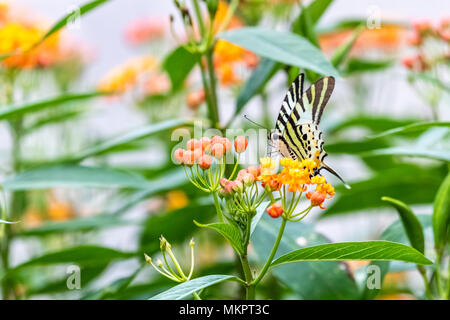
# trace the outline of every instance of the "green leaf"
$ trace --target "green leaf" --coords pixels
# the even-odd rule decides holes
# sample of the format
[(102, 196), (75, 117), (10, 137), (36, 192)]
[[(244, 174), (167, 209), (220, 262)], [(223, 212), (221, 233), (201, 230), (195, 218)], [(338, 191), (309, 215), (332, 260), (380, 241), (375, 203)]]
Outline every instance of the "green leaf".
[[(382, 240), (407, 244), (409, 240), (402, 222), (400, 218), (394, 222), (384, 230), (380, 238)], [(376, 266), (380, 268), (380, 281), (383, 281), (384, 277), (389, 271), (391, 262), (386, 261), (374, 261), (367, 266)], [(363, 288), (362, 299), (372, 299), (376, 297), (380, 290), (375, 288), (370, 289), (366, 286), (367, 278), (364, 281)], [(431, 215), (418, 215), (417, 217), (424, 230), (431, 229)], [(367, 277), (370, 276), (366, 271)]]
[(164, 292), (150, 298), (150, 300), (180, 300), (189, 296), (193, 293), (203, 289), (210, 286), (229, 280), (238, 281), (235, 276), (225, 275), (210, 275), (191, 280), (180, 284)]
[(10, 270), (15, 271), (27, 267), (42, 265), (47, 265), (71, 263), (86, 265), (97, 265), (119, 259), (126, 259), (134, 256), (136, 254), (129, 252), (123, 252), (109, 248), (91, 245), (84, 245), (47, 253), (32, 259), (15, 267)]
[(240, 113), (244, 107), (256, 94), (260, 93), (267, 83), (279, 69), (280, 65), (274, 61), (269, 59), (262, 59), (257, 68), (253, 72), (240, 91), (237, 100), (236, 104), (236, 108), (233, 118)]
[(293, 33), (287, 32), (283, 32), (257, 27), (246, 27), (224, 32), (218, 37), (243, 47), (267, 58), (290, 65), (306, 68), (324, 75), (331, 75), (336, 77), (340, 76), (337, 71), (327, 59), (323, 56), (322, 52), (307, 40)]
[(0, 224), (14, 224), (19, 222), (20, 221), (13, 222), (0, 219)]
[(111, 139), (92, 147), (78, 153), (74, 156), (69, 158), (67, 161), (73, 161), (78, 162), (87, 158), (101, 154), (139, 140), (161, 132), (175, 128), (179, 126), (192, 124), (191, 122), (186, 120), (178, 119), (172, 119), (132, 130), (115, 138)]
[(156, 194), (180, 187), (187, 184), (186, 176), (184, 170), (179, 168), (167, 172), (163, 172), (160, 176), (148, 181), (147, 185), (143, 188), (131, 194), (126, 200), (122, 201), (120, 206), (113, 211), (112, 215), (119, 215), (126, 212), (131, 208), (142, 201)]
[(374, 150), (365, 152), (360, 154), (363, 157), (372, 157), (388, 155), (399, 156), (403, 156), (423, 158), (447, 162), (450, 162), (450, 150), (441, 150), (435, 149), (433, 150), (428, 147), (418, 146), (410, 146), (408, 147), (394, 147)]
[(433, 226), (435, 247), (440, 250), (444, 247), (447, 242), (448, 232), (449, 234), (450, 214), (450, 173), (449, 173), (439, 188), (435, 198), (433, 210), (433, 218), (432, 216)]
[(342, 73), (348, 76), (349, 75), (366, 72), (374, 72), (383, 70), (393, 65), (395, 61), (391, 59), (385, 60), (370, 60), (358, 58), (350, 58), (346, 64)]
[(357, 211), (366, 209), (382, 207), (386, 205), (379, 199), (384, 196), (400, 199), (409, 205), (414, 204), (427, 204), (432, 202), (441, 183), (444, 170), (444, 166), (425, 168), (415, 165), (400, 164), (402, 165), (391, 168), (387, 168), (379, 171), (367, 179), (355, 182), (350, 182), (352, 189), (347, 190), (342, 186), (336, 186), (337, 198), (319, 218), (326, 218), (333, 215)]
[(311, 2), (307, 8), (308, 10), (311, 21), (315, 26), (328, 8), (333, 1), (334, 0), (316, 0)]
[(182, 46), (179, 46), (167, 55), (162, 65), (162, 69), (167, 72), (171, 81), (172, 86), (172, 90), (176, 90), (182, 87), (185, 80), (198, 61), (198, 54), (192, 53)]
[(334, 121), (328, 125), (324, 128), (326, 132), (330, 135), (334, 134), (349, 128), (359, 127), (366, 128), (374, 132), (381, 132), (395, 128), (401, 126), (405, 126), (413, 123), (417, 121), (417, 119), (398, 119), (382, 116), (377, 116), (360, 115), (353, 117), (345, 118), (340, 121)]
[(433, 264), (425, 256), (415, 249), (405, 245), (393, 242), (385, 241), (365, 241), (363, 242), (348, 242), (325, 244), (299, 249), (284, 255), (272, 262), (271, 267), (278, 266), (284, 264), (303, 261), (336, 261), (359, 260), (367, 260), (388, 261), (395, 260), (415, 263), (420, 264)]
[(339, 67), (346, 59), (349, 55), (353, 46), (356, 41), (358, 37), (364, 29), (364, 26), (359, 26), (354, 32), (350, 40), (345, 43), (344, 43), (336, 49), (331, 59), (331, 63), (336, 67)]
[(103, 95), (109, 94), (108, 93), (98, 92), (90, 92), (92, 93), (72, 94), (66, 94), (61, 96), (50, 98), (45, 100), (32, 103), (28, 103), (23, 105), (14, 106), (2, 108), (0, 111), (0, 120), (4, 120), (23, 115), (39, 111), (48, 108), (57, 106), (65, 103), (71, 101), (79, 101), (89, 99)]
[(3, 184), (4, 189), (9, 191), (16, 190), (30, 190), (54, 188), (58, 187), (77, 188), (84, 188), (88, 187), (97, 188), (144, 188), (149, 182), (141, 177), (124, 171), (110, 168), (101, 168), (72, 165), (62, 165), (56, 166), (40, 168), (27, 171), (18, 174), (6, 180)]
[(88, 293), (87, 295), (82, 298), (82, 300), (103, 300), (108, 298), (113, 297), (127, 289), (127, 288), (140, 272), (145, 265), (143, 264), (128, 276), (122, 277), (116, 280), (112, 283), (100, 289), (93, 292)]
[(229, 224), (221, 223), (201, 224), (194, 220), (194, 223), (199, 227), (212, 229), (218, 232), (228, 240), (234, 249), (240, 254), (244, 254), (244, 249), (242, 244), (242, 240), (241, 236), (240, 231), (236, 226)]
[(425, 131), (427, 129), (435, 127), (445, 127), (450, 128), (450, 122), (423, 122), (419, 123), (415, 123), (404, 126), (391, 129), (386, 131), (379, 134), (374, 135), (367, 137), (373, 139), (401, 133), (405, 133)]
[(101, 215), (84, 218), (79, 218), (61, 222), (46, 222), (42, 225), (38, 227), (33, 228), (24, 230), (18, 233), (17, 232), (17, 236), (42, 236), (52, 234), (57, 234), (71, 232), (77, 232), (93, 230), (98, 230), (98, 229), (116, 226), (123, 226), (128, 224), (132, 224), (132, 222), (106, 214)]
[[(356, 283), (349, 272), (345, 262), (314, 262), (306, 261), (280, 266), (272, 270), (272, 274), (299, 295), (299, 298), (306, 299), (354, 299), (358, 298), (360, 294)], [(276, 258), (282, 255), (306, 246), (322, 244), (330, 241), (320, 233), (315, 232), (312, 225), (299, 222), (300, 223), (287, 223), (286, 228), (275, 257)], [(252, 235), (252, 244), (257, 256), (258, 261), (264, 263), (268, 258), (269, 252), (276, 238), (281, 220), (271, 218), (267, 215), (264, 215), (258, 224)]]
[[(91, 1), (81, 6), (78, 11), (71, 12), (56, 22), (45, 35), (41, 38), (37, 44), (32, 47), (35, 47), (40, 44), (44, 41), (49, 37), (64, 27), (73, 19), (74, 19), (78, 18), (99, 6), (109, 1), (110, 0), (94, 0), (96, 1)], [(78, 15), (79, 12), (79, 17)]]
[(423, 230), (419, 220), (410, 208), (410, 207), (403, 202), (389, 197), (383, 197), (380, 199), (387, 202), (391, 205), (398, 211), (401, 220), (409, 239), (411, 246), (423, 254), (425, 246)]

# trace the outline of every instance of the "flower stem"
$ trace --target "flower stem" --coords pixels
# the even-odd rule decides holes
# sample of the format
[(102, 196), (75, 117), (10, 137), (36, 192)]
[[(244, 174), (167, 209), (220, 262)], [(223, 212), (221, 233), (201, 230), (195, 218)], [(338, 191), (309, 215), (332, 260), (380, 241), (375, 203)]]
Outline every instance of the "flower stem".
[(247, 254), (242, 254), (244, 255), (240, 255), (240, 258), (246, 282), (246, 300), (254, 300), (255, 298), (255, 285), (251, 282), (253, 281), (253, 277), (249, 264), (247, 256)]
[(212, 192), (214, 200), (214, 203), (219, 220), (222, 224), (224, 222), (223, 213), (221, 208), (219, 199), (217, 193), (217, 191), (213, 191), (215, 192)]
[(271, 252), (268, 259), (265, 264), (263, 268), (260, 272), (258, 276), (252, 283), (253, 286), (255, 286), (261, 281), (268, 270), (271, 264), (276, 253), (286, 226), (287, 220), (286, 218), (283, 218), (280, 227), (276, 240), (274, 244)]

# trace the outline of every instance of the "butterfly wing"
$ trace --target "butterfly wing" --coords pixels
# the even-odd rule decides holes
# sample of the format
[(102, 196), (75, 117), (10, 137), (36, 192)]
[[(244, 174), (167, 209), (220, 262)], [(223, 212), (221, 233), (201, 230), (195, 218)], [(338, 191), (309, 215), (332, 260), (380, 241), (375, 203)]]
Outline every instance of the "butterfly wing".
[(275, 129), (281, 133), (284, 131), (285, 124), (288, 120), (293, 110), (295, 110), (298, 103), (303, 95), (304, 74), (300, 74), (292, 83), (284, 99), (276, 122)]
[(313, 123), (319, 124), (323, 113), (323, 111), (329, 100), (334, 89), (335, 84), (335, 80), (333, 76), (328, 76), (320, 79), (310, 86), (308, 90), (303, 93), (302, 97), (291, 114), (296, 124), (300, 119), (302, 114), (311, 114), (311, 119)]
[(271, 133), (270, 140), (271, 147), (275, 148), (276, 152), (280, 152), (284, 157), (295, 157), (298, 155), (292, 151), (288, 143), (289, 143), (284, 136), (286, 131), (286, 125), (289, 120), (293, 110), (295, 110), (303, 94), (304, 74), (299, 74), (297, 78), (293, 81), (287, 93), (286, 94), (282, 104), (280, 110), (276, 123), (274, 132)]

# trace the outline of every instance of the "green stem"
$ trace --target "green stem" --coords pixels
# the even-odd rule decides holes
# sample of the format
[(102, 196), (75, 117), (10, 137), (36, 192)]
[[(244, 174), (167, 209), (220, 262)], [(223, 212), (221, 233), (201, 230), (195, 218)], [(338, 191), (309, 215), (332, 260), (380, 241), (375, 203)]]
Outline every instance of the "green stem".
[(207, 50), (206, 55), (209, 77), (212, 108), (215, 118), (210, 120), (214, 120), (213, 124), (215, 128), (219, 128), (220, 124), (218, 109), (217, 91), (216, 78), (215, 71), (213, 63), (214, 45), (212, 47)]
[(221, 208), (219, 199), (217, 193), (217, 191), (213, 191), (212, 193), (213, 195), (215, 208), (218, 215), (219, 220), (222, 224), (224, 222), (223, 213)]
[(442, 250), (438, 250), (435, 263), (436, 272), (435, 270), (436, 276), (436, 288), (438, 292), (438, 294), (442, 297), (444, 297), (444, 291), (441, 285), (441, 276), (440, 271), (442, 259)]
[(428, 280), (427, 278), (425, 269), (421, 266), (418, 266), (417, 268), (423, 279), (425, 289), (425, 293), (426, 297), (430, 300), (433, 300), (434, 298), (431, 292)]
[(253, 281), (252, 285), (256, 286), (263, 278), (270, 266), (276, 253), (286, 226), (287, 220), (288, 219), (283, 218), (280, 227), (276, 240), (274, 244), (271, 252), (268, 259), (265, 264), (263, 268), (256, 279)]
[(247, 254), (242, 254), (244, 255), (240, 255), (240, 258), (246, 282), (246, 300), (254, 300), (255, 298), (255, 285), (251, 282), (253, 281), (253, 277), (249, 264), (247, 256)]
[(199, 4), (198, 5), (198, 0), (193, 0), (194, 8), (198, 22), (202, 38), (204, 38), (206, 36), (205, 32), (205, 28), (202, 15)]
[(447, 281), (447, 286), (445, 298), (446, 300), (450, 300), (450, 257), (448, 263)]
[(194, 300), (202, 300), (199, 295), (195, 292), (192, 293), (194, 297)]

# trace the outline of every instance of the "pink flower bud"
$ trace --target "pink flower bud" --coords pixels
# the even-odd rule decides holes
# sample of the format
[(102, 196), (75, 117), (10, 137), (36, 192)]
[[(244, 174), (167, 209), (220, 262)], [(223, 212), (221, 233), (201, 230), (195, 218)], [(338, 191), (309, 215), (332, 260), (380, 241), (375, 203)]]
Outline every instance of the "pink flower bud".
[(180, 148), (179, 148), (175, 150), (174, 155), (174, 160), (179, 164), (183, 164), (184, 158), (183, 160), (185, 150)]
[(200, 148), (196, 148), (193, 152), (194, 156), (194, 160), (197, 164), (198, 163), (200, 158), (202, 157), (203, 153), (202, 149)]
[(190, 139), (187, 143), (187, 149), (193, 151), (196, 149), (201, 147), (201, 142), (199, 140), (195, 139)]
[(188, 150), (184, 152), (183, 159), (184, 164), (190, 167), (194, 165), (195, 161), (194, 152), (190, 150)]
[(253, 166), (251, 166), (247, 168), (247, 172), (253, 175), (256, 180), (261, 174), (261, 168), (259, 167)]
[(218, 159), (222, 158), (224, 154), (225, 149), (223, 145), (220, 143), (216, 143), (212, 145), (211, 152), (214, 157)]
[(235, 151), (238, 153), (241, 153), (245, 151), (248, 145), (248, 140), (243, 136), (239, 136), (235, 139), (234, 144)]
[(211, 145), (211, 139), (207, 137), (202, 137), (200, 140), (201, 146), (204, 151)]
[(211, 167), (212, 159), (209, 155), (203, 155), (199, 160), (199, 167), (200, 165), (201, 169), (206, 170), (210, 168)]
[(247, 172), (247, 173), (244, 174), (242, 178), (242, 182), (247, 186), (251, 186), (255, 181), (255, 179), (253, 175)]
[(231, 150), (231, 148), (232, 146), (230, 140), (227, 138), (223, 138), (222, 141), (223, 146), (226, 154), (227, 153)]

